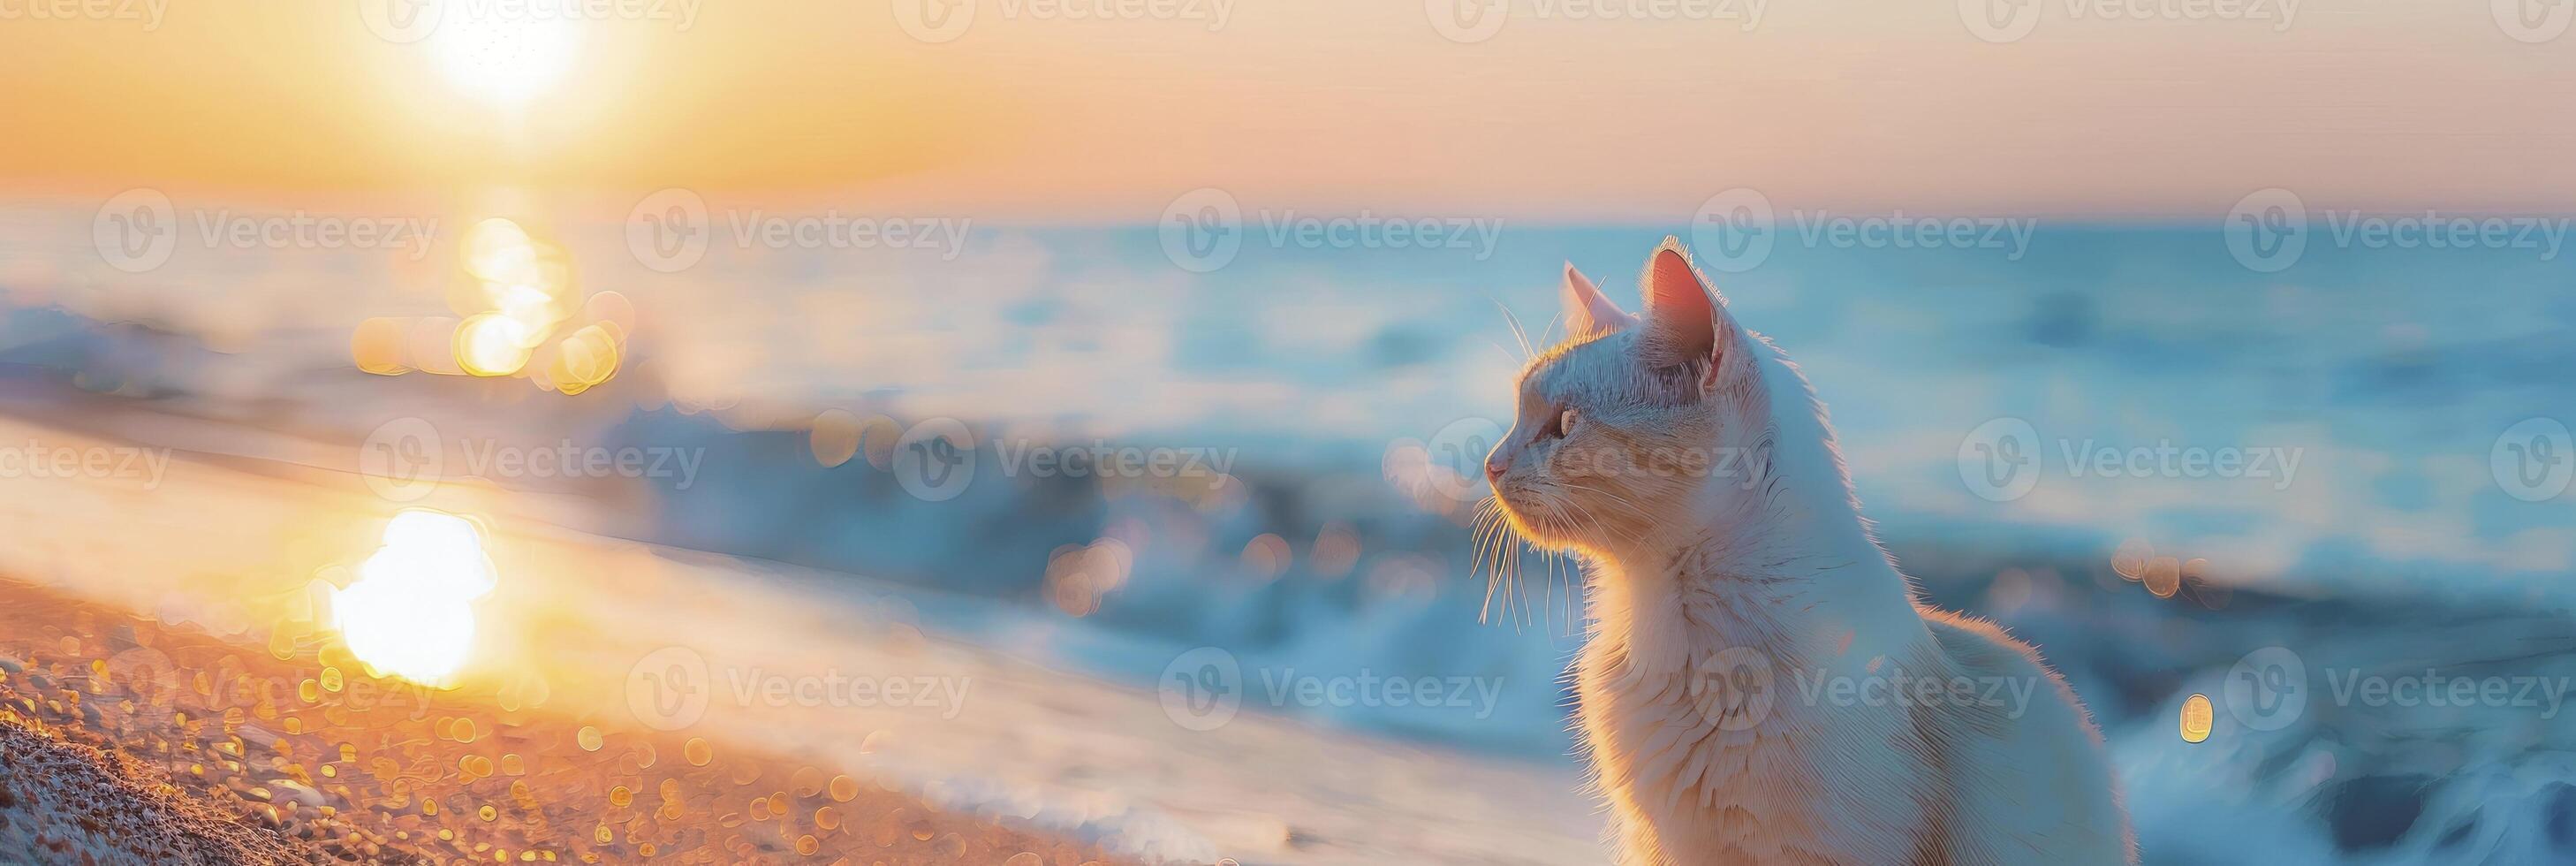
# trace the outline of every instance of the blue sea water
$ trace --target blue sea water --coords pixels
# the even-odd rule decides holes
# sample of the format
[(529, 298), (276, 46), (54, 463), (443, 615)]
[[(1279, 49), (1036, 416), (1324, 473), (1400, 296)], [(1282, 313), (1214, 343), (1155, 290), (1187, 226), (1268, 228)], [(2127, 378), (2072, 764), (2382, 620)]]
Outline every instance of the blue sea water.
[[(2288, 580), (2507, 593), (2553, 589), (2576, 556), (2565, 500), (2525, 502), (2496, 461), (2546, 452), (2576, 407), (2576, 266), (2547, 248), (2445, 249), (2376, 247), (2336, 236), (2321, 217), (2302, 253), (2276, 273), (2243, 264), (2219, 226), (2036, 225), (2026, 242), (1958, 248), (1816, 245), (1784, 221), (1767, 255), (1739, 273), (1711, 272), (1736, 314), (1798, 358), (1831, 410), (1868, 510), (1893, 537), (2002, 526), (2097, 540), (2135, 538), (2200, 557), (2237, 582)], [(979, 228), (955, 264), (890, 253), (854, 274), (835, 250), (761, 255), (693, 281), (757, 286), (762, 298), (848, 297), (844, 315), (770, 319), (744, 385), (801, 402), (869, 402), (910, 413), (1032, 424), (1054, 435), (1226, 450), (1244, 465), (1310, 473), (1374, 472), (1394, 441), (1456, 444), (1458, 424), (1509, 419), (1510, 380), (1524, 352), (1515, 324), (1543, 349), (1560, 263), (1573, 262), (1622, 296), (1661, 228), (1500, 225), (1491, 250), (1271, 247), (1258, 219), (1248, 219), (1241, 251), (1210, 273), (1179, 268), (1154, 228)], [(1963, 473), (1994, 420), (2014, 418), (2037, 482), (2002, 500)], [(2184, 461), (2196, 453), (2243, 467), (2239, 477)]]
[[(1170, 227), (975, 225), (960, 249), (728, 249), (721, 228), (704, 262), (672, 274), (646, 267), (617, 222), (565, 218), (542, 223), (578, 263), (582, 291), (626, 294), (642, 318), (619, 380), (587, 395), (493, 398), (492, 383), (351, 371), (347, 333), (361, 318), (444, 313), (447, 247), (423, 264), (380, 254), (181, 249), (168, 266), (138, 275), (102, 266), (79, 213), (14, 211), (0, 276), (14, 307), (0, 331), (0, 361), (76, 375), (81, 387), (203, 411), (260, 404), (259, 417), (355, 439), (397, 414), (499, 437), (701, 449), (703, 471), (594, 497), (603, 522), (639, 540), (808, 565), (919, 589), (924, 627), (1144, 688), (1169, 688), (1199, 647), (1222, 649), (1252, 710), (1530, 760), (1569, 761), (1561, 671), (1581, 638), (1569, 568), (1524, 560), (1532, 585), (1511, 611), (1490, 603), (1464, 516), (1478, 492), (1470, 461), (1511, 416), (1511, 376), (1549, 337), (1559, 271), (1570, 261), (1624, 302), (1644, 257), (1674, 226), (1486, 225), (1492, 241), (1432, 249), (1276, 242), (1255, 214), (1220, 267), (1169, 246)], [(2171, 712), (2187, 679), (2315, 623), (2147, 594), (2110, 573), (2115, 550), (2191, 564), (2194, 586), (2438, 611), (2489, 606), (2560, 610), (2576, 585), (2576, 447), (2576, 264), (2547, 246), (2433, 249), (2372, 243), (2319, 217), (2294, 256), (2248, 260), (2220, 222), (2139, 225), (2034, 220), (2027, 235), (1957, 246), (1835, 242), (1784, 219), (1757, 256), (1728, 236), (1690, 235), (1732, 312), (1796, 358), (1829, 408), (1867, 514), (1934, 600), (1994, 617), (2042, 645), (2150, 786), (2172, 787)], [(972, 433), (973, 480), (953, 496), (922, 496), (898, 454), (818, 465), (804, 427), (827, 408), (913, 425), (948, 418)], [(1015, 451), (1162, 448), (1224, 468), (1226, 479), (1105, 479), (1038, 472)], [(1426, 677), (1494, 685), (1493, 698), (1425, 704), (1300, 699), (1281, 685), (1302, 678)]]
[[(1321, 490), (1335, 508), (1388, 496), (1388, 454), (1421, 442), (1431, 458), (1473, 478), (1466, 462), (1509, 419), (1511, 376), (1547, 340), (1565, 262), (1625, 300), (1644, 256), (1668, 231), (1702, 246), (1701, 260), (1736, 315), (1798, 359), (1829, 408), (1869, 514), (1891, 540), (1975, 533), (2090, 557), (2130, 538), (2246, 584), (2519, 596), (2562, 591), (2576, 561), (2576, 504), (2547, 492), (2552, 451), (2576, 417), (2576, 265), (2550, 245), (2551, 218), (2493, 248), (2437, 249), (2377, 243), (2321, 212), (2288, 258), (2247, 262), (2219, 221), (2126, 226), (2011, 216), (1934, 239), (1827, 231), (1834, 214), (1784, 213), (1745, 255), (1744, 236), (1673, 226), (1559, 226), (1477, 217), (1399, 247), (1368, 233), (1316, 237), (1285, 230), (1291, 214), (1248, 214), (1233, 251), (1210, 269), (1169, 227), (974, 226), (950, 249), (740, 247), (720, 219), (704, 260), (676, 273), (658, 273), (602, 218), (523, 219), (571, 251), (584, 293), (618, 290), (639, 308), (630, 371), (687, 405), (879, 411), (901, 423), (950, 416), (993, 441), (1154, 446), (1220, 459), (1269, 485)], [(346, 364), (346, 333), (364, 316), (445, 314), (453, 246), (471, 214), (437, 223), (449, 227), (422, 262), (399, 251), (195, 249), (185, 237), (168, 264), (138, 275), (103, 266), (83, 211), (30, 207), (12, 211), (2, 271), (19, 305), (218, 336), (208, 367), (138, 371), (220, 399), (290, 397)], [(834, 566), (935, 568), (938, 554), (813, 555)], [(719, 519), (684, 532), (712, 547), (775, 546)], [(533, 428), (562, 423), (560, 414), (491, 409), (491, 422)], [(638, 411), (624, 429), (640, 434), (675, 413)], [(752, 486), (771, 481), (753, 464), (717, 474)], [(114, 353), (76, 353), (53, 364), (116, 364)], [(353, 419), (368, 389), (327, 400)], [(2505, 460), (2545, 486), (2506, 479)]]

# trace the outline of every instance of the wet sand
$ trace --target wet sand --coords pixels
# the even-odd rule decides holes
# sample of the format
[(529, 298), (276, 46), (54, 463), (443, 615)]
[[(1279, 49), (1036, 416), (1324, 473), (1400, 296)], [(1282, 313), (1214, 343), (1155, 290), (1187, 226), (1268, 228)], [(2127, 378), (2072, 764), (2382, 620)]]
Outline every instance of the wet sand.
[(0, 578), (0, 860), (115, 863), (425, 862), (777, 862), (1063, 866), (1114, 862), (1097, 849), (935, 807), (867, 780), (831, 773), (744, 747), (510, 707), (512, 696), (435, 690), (371, 678), (333, 646), (246, 648), (186, 627), (171, 627)]

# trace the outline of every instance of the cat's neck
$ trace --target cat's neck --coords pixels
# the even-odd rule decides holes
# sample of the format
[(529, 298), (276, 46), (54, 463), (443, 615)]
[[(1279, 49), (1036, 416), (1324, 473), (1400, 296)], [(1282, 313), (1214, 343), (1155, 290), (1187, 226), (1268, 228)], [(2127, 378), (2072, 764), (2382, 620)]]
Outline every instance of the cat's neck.
[(1936, 645), (1929, 627), (1912, 605), (1901, 576), (1883, 560), (1740, 574), (1710, 567), (1713, 560), (1683, 557), (1660, 567), (1606, 560), (1596, 562), (1588, 595), (1592, 649), (1621, 659), (1619, 681), (1653, 692), (1672, 682), (1695, 682), (1713, 666), (1731, 669), (1745, 658), (1757, 658), (1777, 675), (1813, 671), (1820, 682), (1829, 677), (1864, 677), (1883, 659), (1919, 660)]
[(1598, 636), (1624, 644), (1640, 664), (1655, 667), (1683, 664), (1729, 647), (1754, 647), (1779, 656), (1818, 661), (1821, 654), (1862, 658), (1895, 652), (1929, 639), (1905, 578), (1863, 534), (1859, 546), (1811, 543), (1824, 540), (1791, 532), (1763, 533), (1720, 531), (1666, 546), (1594, 552), (1589, 572), (1590, 615)]

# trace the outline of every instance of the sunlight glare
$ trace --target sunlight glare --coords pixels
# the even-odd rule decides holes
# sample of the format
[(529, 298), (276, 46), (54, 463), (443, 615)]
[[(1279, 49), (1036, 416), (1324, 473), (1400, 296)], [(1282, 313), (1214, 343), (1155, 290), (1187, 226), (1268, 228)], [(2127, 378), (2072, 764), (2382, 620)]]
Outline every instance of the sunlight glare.
[(525, 9), (513, 15), (496, 7), (479, 9), (461, 6), (448, 13), (462, 16), (441, 26), (429, 39), (428, 46), (442, 73), (457, 89), (499, 107), (516, 108), (551, 89), (567, 73), (581, 40), (577, 22), (561, 17), (529, 14)]
[(485, 281), (507, 281), (525, 279), (534, 272), (536, 252), (532, 239), (525, 230), (514, 221), (499, 216), (478, 221), (469, 231), (465, 240), (463, 251), (467, 272)]
[(484, 550), (478, 528), (464, 518), (430, 509), (407, 509), (397, 514), (386, 528), (382, 546), (358, 567), (356, 581), (332, 594), (332, 616), (351, 653), (380, 671), (430, 685), (445, 685), (469, 653), (476, 626), (471, 602), (493, 590), (498, 574)]

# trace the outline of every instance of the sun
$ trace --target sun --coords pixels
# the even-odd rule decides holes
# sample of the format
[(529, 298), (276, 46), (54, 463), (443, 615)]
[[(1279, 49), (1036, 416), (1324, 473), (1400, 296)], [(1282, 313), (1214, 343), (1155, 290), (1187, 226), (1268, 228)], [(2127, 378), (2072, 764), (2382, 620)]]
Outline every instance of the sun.
[(500, 9), (461, 4), (449, 11), (455, 18), (445, 22), (429, 37), (427, 46), (444, 77), (461, 91), (499, 107), (518, 108), (552, 89), (568, 71), (581, 44), (579, 23), (563, 17), (504, 13)]

